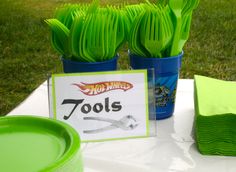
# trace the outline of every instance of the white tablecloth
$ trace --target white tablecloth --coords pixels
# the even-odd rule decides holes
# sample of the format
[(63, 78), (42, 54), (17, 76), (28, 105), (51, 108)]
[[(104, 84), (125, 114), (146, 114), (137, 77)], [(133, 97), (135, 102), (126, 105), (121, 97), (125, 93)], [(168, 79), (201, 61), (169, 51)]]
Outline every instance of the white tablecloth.
[[(236, 157), (212, 156), (205, 156), (200, 154), (197, 149), (192, 136), (192, 130), (194, 113), (193, 92), (193, 80), (186, 80), (180, 79), (178, 84), (175, 113), (172, 117), (164, 120), (157, 121), (157, 136), (148, 138), (105, 142), (83, 144), (82, 148), (84, 160), (85, 172), (164, 172), (180, 172), (184, 171), (191, 172), (236, 172)], [(47, 85), (45, 81), (22, 103), (7, 115), (32, 115), (49, 117)]]

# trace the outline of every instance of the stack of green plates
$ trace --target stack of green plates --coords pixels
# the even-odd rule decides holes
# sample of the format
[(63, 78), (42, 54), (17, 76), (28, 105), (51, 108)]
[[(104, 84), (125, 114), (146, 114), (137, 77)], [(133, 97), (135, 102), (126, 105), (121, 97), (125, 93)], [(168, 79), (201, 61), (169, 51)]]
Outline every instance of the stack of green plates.
[(214, 155), (221, 155), (236, 156), (236, 82), (226, 81), (219, 80), (201, 76), (195, 76), (194, 81), (194, 91), (195, 113), (195, 128), (196, 140), (199, 151), (203, 154)]
[(56, 120), (51, 119), (27, 116), (14, 116), (10, 117), (0, 117), (0, 171), (3, 172), (82, 172), (83, 170), (80, 147), (80, 140), (78, 135), (76, 131), (68, 125)]

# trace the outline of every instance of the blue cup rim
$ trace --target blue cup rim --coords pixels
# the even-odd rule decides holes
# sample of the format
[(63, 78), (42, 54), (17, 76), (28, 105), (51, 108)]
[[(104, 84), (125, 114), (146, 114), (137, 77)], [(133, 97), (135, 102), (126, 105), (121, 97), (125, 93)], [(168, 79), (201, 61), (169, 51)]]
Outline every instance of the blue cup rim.
[(66, 61), (72, 63), (79, 64), (81, 64), (88, 65), (86, 64), (91, 65), (102, 64), (111, 62), (117, 60), (119, 58), (119, 54), (118, 54), (111, 59), (99, 62), (81, 62), (68, 59), (65, 59), (64, 56), (61, 56), (61, 61), (65, 61), (66, 63)]
[(130, 62), (130, 66), (134, 69), (145, 69), (154, 68), (155, 73), (157, 74), (168, 75), (171, 73), (175, 73), (179, 72), (180, 69), (182, 64), (182, 59), (184, 52), (182, 51), (179, 55), (170, 57), (156, 58), (152, 58), (144, 57), (133, 54), (129, 52)]
[(128, 49), (128, 54), (132, 56), (134, 56), (140, 58), (146, 58), (152, 60), (169, 60), (175, 58), (179, 58), (183, 56), (184, 55), (184, 51), (182, 49), (181, 53), (175, 56), (165, 57), (157, 58), (159, 57), (154, 58), (156, 57), (145, 57), (138, 55), (137, 55), (133, 53), (129, 50)]

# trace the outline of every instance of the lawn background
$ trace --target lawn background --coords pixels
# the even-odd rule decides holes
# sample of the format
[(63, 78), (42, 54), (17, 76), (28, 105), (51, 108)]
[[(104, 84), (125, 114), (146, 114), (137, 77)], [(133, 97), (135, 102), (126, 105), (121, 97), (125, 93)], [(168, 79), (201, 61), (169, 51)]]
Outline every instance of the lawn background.
[[(49, 29), (44, 22), (44, 19), (52, 17), (54, 9), (61, 4), (69, 2), (88, 2), (90, 1), (60, 0), (0, 0), (0, 115), (5, 115), (22, 101), (47, 78), (47, 74), (53, 72), (61, 70), (61, 66), (59, 56), (51, 47), (50, 42), (50, 33)], [(180, 78), (193, 78), (194, 74), (204, 75), (220, 79), (236, 81), (236, 5), (235, 0), (201, 0), (198, 9), (194, 12), (190, 36), (189, 40), (184, 48), (184, 57), (181, 71)], [(120, 50), (119, 69), (128, 69), (127, 44)], [(101, 0), (102, 5), (109, 4), (122, 5), (124, 1), (116, 0)], [(132, 4), (144, 2), (140, 0), (128, 0), (124, 2), (127, 2)]]

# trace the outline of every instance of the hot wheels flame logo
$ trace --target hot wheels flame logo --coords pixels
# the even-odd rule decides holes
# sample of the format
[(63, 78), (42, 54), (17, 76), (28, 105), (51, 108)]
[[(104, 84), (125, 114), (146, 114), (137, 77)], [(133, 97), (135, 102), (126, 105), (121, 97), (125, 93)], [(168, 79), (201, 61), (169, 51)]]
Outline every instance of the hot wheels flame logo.
[(107, 82), (102, 82), (94, 83), (88, 84), (90, 83), (85, 83), (81, 82), (80, 84), (75, 84), (77, 83), (71, 84), (79, 87), (80, 91), (86, 95), (91, 96), (92, 96), (104, 93), (112, 90), (116, 90), (120, 89), (121, 90), (126, 91), (134, 87), (133, 86), (131, 83), (130, 83), (122, 81), (111, 81)]

